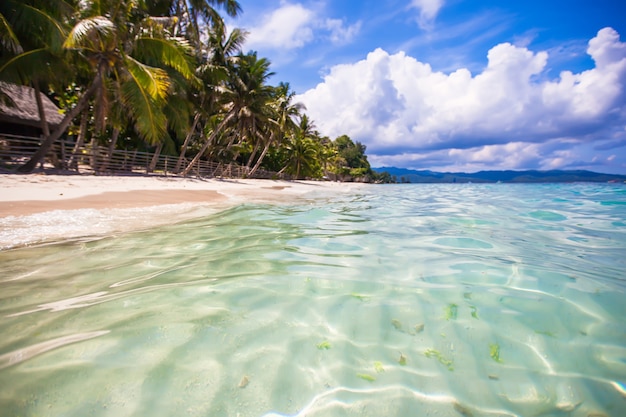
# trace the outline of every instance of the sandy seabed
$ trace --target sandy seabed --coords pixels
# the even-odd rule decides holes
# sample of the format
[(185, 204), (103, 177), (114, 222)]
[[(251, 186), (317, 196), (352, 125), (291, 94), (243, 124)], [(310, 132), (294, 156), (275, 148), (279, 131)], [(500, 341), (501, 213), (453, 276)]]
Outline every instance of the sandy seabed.
[(315, 193), (328, 194), (347, 192), (363, 185), (331, 182), (227, 179), (201, 179), (154, 176), (95, 176), (30, 174), (26, 175), (2, 174), (0, 178), (0, 249), (4, 249), (55, 240), (141, 229), (199, 216), (244, 203), (275, 203), (295, 201)]

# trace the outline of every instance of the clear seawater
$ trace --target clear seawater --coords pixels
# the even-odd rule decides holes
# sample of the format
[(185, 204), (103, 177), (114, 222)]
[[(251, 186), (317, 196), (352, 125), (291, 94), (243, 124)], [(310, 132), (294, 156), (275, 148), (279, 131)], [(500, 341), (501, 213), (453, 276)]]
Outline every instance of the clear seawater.
[(152, 229), (106, 236), (80, 238), (0, 251), (0, 416), (308, 416), (626, 416), (626, 186), (605, 184), (479, 185), (374, 185), (339, 195), (312, 195), (286, 204), (247, 204)]

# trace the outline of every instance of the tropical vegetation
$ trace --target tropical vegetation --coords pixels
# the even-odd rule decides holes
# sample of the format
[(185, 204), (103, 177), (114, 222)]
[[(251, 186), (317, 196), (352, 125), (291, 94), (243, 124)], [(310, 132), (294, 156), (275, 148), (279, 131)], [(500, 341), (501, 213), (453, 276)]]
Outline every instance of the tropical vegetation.
[[(116, 148), (148, 150), (178, 157), (177, 170), (184, 175), (190, 174), (198, 160), (207, 159), (223, 164), (236, 163), (245, 167), (251, 178), (261, 169), (296, 178), (324, 178), (343, 181), (380, 181), (386, 178), (372, 171), (365, 155), (365, 146), (344, 135), (333, 140), (320, 134), (302, 105), (294, 101), (295, 93), (287, 83), (272, 84), (271, 62), (253, 51), (244, 52), (246, 31), (226, 28), (224, 15), (234, 17), (243, 12), (237, 0), (3, 0), (0, 4), (0, 81), (30, 86), (35, 90), (44, 139), (40, 148), (18, 171), (31, 172), (63, 134), (75, 138), (77, 147), (87, 142), (108, 147), (112, 153)], [(64, 112), (63, 122), (49, 132), (40, 98), (42, 93), (53, 100)]]

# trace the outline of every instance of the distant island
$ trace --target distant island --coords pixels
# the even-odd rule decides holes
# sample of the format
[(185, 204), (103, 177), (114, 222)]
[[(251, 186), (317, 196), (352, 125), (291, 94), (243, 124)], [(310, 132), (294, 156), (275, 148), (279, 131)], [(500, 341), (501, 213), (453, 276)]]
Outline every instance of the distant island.
[(443, 173), (426, 170), (415, 170), (392, 167), (371, 168), (378, 173), (386, 172), (391, 176), (392, 182), (400, 183), (516, 183), (597, 182), (615, 182), (622, 183), (626, 182), (626, 175), (619, 175), (600, 173), (584, 170), (552, 170), (544, 171), (534, 170), (516, 171), (512, 170), (496, 171), (481, 171), (473, 173), (458, 172), (452, 173), (447, 172)]

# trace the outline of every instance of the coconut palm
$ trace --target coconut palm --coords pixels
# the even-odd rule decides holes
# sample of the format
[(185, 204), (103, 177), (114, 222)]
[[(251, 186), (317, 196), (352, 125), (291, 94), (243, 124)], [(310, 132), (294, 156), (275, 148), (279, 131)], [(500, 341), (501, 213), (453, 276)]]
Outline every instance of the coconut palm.
[(171, 15), (176, 16), (178, 20), (177, 25), (178, 30), (176, 34), (184, 34), (194, 47), (197, 56), (202, 58), (202, 35), (204, 30), (209, 29), (218, 25), (223, 25), (223, 20), (216, 8), (223, 8), (230, 17), (236, 17), (242, 10), (238, 1), (234, 0), (161, 0), (162, 5), (167, 5)]
[(237, 59), (237, 65), (231, 69), (228, 79), (225, 84), (219, 87), (219, 105), (222, 120), (207, 139), (197, 154), (183, 171), (181, 175), (187, 175), (217, 137), (225, 133), (227, 126), (230, 130), (229, 141), (225, 148), (226, 153), (236, 144), (242, 145), (247, 141), (253, 144), (263, 132), (263, 125), (267, 119), (267, 105), (271, 99), (271, 88), (267, 84), (267, 79), (273, 75), (269, 70), (270, 62), (264, 58), (258, 58), (256, 52), (246, 54), (238, 54)]
[(185, 138), (176, 167), (176, 172), (180, 169), (188, 146), (196, 130), (203, 132), (207, 130), (201, 126), (206, 126), (210, 118), (220, 111), (220, 93), (236, 64), (236, 55), (241, 53), (241, 48), (245, 40), (246, 33), (238, 28), (227, 34), (225, 25), (217, 23), (209, 30), (206, 44), (200, 64), (196, 69), (196, 73), (201, 82), (191, 90), (188, 99), (194, 103), (194, 115), (192, 125)]
[[(273, 88), (267, 84), (268, 79), (275, 73), (269, 71), (270, 62), (265, 58), (258, 58), (255, 51), (244, 55), (240, 55), (238, 64), (235, 68), (236, 75), (230, 89), (235, 94), (231, 97), (237, 102), (238, 111), (233, 128), (234, 132), (228, 145), (229, 149), (236, 141), (239, 148), (252, 147), (253, 156), (258, 150), (259, 144), (263, 142), (268, 131), (266, 127), (271, 114), (270, 104), (273, 99)], [(239, 153), (235, 153), (233, 160), (237, 159)]]
[[(273, 99), (269, 104), (271, 112), (271, 117), (268, 123), (269, 133), (265, 135), (264, 147), (254, 166), (249, 172), (249, 176), (253, 176), (260, 167), (265, 157), (272, 146), (280, 146), (286, 136), (294, 132), (297, 126), (293, 118), (299, 117), (301, 112), (304, 108), (303, 103), (291, 103), (296, 92), (292, 92), (288, 83), (281, 83), (278, 87), (274, 88)], [(249, 168), (255, 155), (254, 151), (250, 156), (247, 166)]]
[[(64, 50), (74, 52), (87, 63), (92, 77), (90, 83), (74, 107), (67, 112), (58, 129), (49, 136), (26, 164), (20, 168), (20, 172), (30, 172), (77, 115), (83, 110), (91, 98), (95, 99), (96, 126), (103, 127), (111, 100), (116, 100), (126, 109), (126, 113), (140, 136), (149, 143), (159, 143), (166, 136), (167, 120), (163, 109), (170, 91), (171, 79), (166, 69), (174, 71), (189, 80), (194, 77), (188, 57), (188, 47), (183, 40), (172, 37), (159, 20), (142, 14), (135, 1), (103, 1), (81, 2), (81, 12), (87, 16), (78, 22), (69, 33), (63, 44)], [(107, 17), (97, 14), (108, 10)]]
[(0, 4), (0, 49), (2, 56), (12, 58), (26, 51), (38, 53), (41, 48), (54, 52), (59, 52), (67, 32), (66, 21), (75, 11), (75, 1), (71, 0), (3, 0)]
[(0, 76), (0, 80), (16, 84), (31, 85), (35, 91), (35, 98), (40, 118), (42, 131), (45, 138), (50, 134), (42, 102), (40, 89), (42, 85), (60, 81), (63, 75), (71, 73), (67, 70), (65, 58), (61, 56), (62, 49), (61, 45), (68, 29), (65, 23), (67, 19), (74, 11), (73, 4), (62, 0), (43, 1), (39, 0), (26, 0), (20, 1), (6, 0), (0, 3)]
[(291, 173), (298, 179), (309, 176), (319, 176), (319, 172), (318, 155), (321, 148), (319, 140), (319, 135), (315, 129), (315, 126), (305, 113), (300, 117), (300, 121), (294, 134), (288, 138), (286, 146), (289, 153), (289, 158), (286, 165), (281, 171)]

